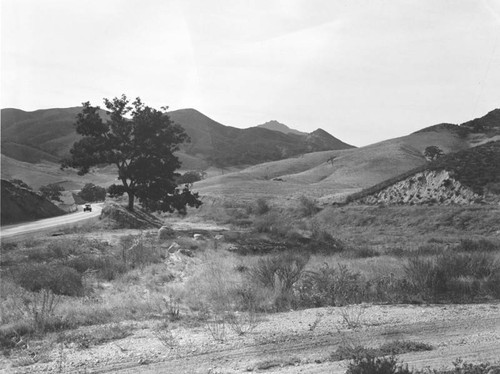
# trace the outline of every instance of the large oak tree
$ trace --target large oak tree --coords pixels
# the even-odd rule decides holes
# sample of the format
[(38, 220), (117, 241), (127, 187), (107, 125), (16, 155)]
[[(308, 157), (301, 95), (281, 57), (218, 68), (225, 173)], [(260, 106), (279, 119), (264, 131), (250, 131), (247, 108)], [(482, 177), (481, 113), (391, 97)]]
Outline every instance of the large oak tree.
[(186, 185), (181, 191), (174, 180), (180, 175), (175, 171), (182, 165), (173, 153), (179, 149), (179, 145), (190, 140), (182, 127), (172, 122), (166, 112), (166, 107), (157, 110), (143, 104), (139, 97), (132, 102), (123, 94), (120, 98), (104, 99), (104, 103), (108, 112), (104, 121), (99, 106), (91, 106), (89, 102), (83, 103), (83, 110), (77, 115), (76, 132), (83, 137), (72, 145), (69, 158), (62, 161), (62, 168), (70, 167), (78, 169), (78, 174), (83, 175), (89, 172), (91, 168), (98, 165), (111, 164), (116, 166), (121, 184), (112, 184), (107, 191), (113, 198), (128, 193), (128, 209), (133, 210), (136, 196), (143, 206), (151, 210), (172, 212), (176, 210), (184, 214), (187, 206), (199, 207), (201, 202), (197, 193), (192, 193)]

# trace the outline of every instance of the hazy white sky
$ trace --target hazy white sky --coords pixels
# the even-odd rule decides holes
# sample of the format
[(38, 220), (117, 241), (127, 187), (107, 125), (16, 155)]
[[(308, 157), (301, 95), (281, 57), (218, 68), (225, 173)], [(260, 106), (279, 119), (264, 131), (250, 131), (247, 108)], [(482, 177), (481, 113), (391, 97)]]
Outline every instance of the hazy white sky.
[(115, 0), (1, 0), (1, 106), (32, 110), (46, 108), (78, 106), (85, 101), (102, 106), (102, 98), (126, 94), (130, 97), (140, 96), (146, 104), (156, 107), (167, 105), (172, 109), (195, 108), (222, 124), (239, 127), (249, 127), (274, 119), (300, 130), (309, 132), (321, 127), (342, 140), (358, 146), (406, 134), (440, 122), (462, 123), (500, 106), (500, 0), (418, 0), (408, 1), (370, 0)]

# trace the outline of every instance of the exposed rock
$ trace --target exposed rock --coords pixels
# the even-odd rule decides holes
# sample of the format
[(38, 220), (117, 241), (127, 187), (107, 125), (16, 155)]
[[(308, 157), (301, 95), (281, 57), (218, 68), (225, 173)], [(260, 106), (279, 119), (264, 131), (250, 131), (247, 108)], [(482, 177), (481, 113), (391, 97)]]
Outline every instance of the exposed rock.
[(201, 234), (194, 234), (193, 236), (194, 240), (203, 240), (205, 239), (203, 235)]
[(175, 232), (171, 227), (167, 226), (162, 226), (158, 231), (158, 239), (161, 240), (165, 240), (171, 238), (175, 236)]
[(136, 207), (134, 211), (130, 211), (123, 206), (116, 203), (107, 203), (103, 208), (101, 214), (101, 219), (108, 219), (113, 222), (113, 226), (120, 228), (141, 229), (161, 226), (161, 222), (154, 216), (143, 211)]
[(219, 234), (215, 236), (214, 239), (218, 241), (220, 241), (224, 240), (225, 236), (224, 238), (224, 235)]
[(411, 205), (430, 204), (434, 203), (441, 204), (472, 204), (481, 201), (481, 197), (469, 188), (464, 186), (452, 177), (448, 171), (444, 170), (438, 171), (426, 171), (418, 173), (402, 181), (396, 183), (374, 194), (361, 198), (358, 202), (364, 204), (386, 204), (390, 205), (401, 204)]
[(173, 243), (169, 246), (167, 250), (169, 254), (170, 253), (174, 253), (176, 252), (180, 249), (180, 245), (177, 243), (175, 242)]
[(194, 257), (194, 255), (192, 251), (191, 250), (182, 248), (182, 249), (179, 250), (179, 254), (180, 253), (188, 257)]

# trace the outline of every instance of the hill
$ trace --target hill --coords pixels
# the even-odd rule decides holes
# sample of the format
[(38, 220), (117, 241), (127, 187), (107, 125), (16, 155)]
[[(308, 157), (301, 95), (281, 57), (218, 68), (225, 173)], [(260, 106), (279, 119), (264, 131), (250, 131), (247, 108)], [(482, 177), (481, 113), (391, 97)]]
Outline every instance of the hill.
[(253, 165), (269, 161), (273, 161), (311, 152), (352, 148), (352, 146), (342, 142), (323, 130), (318, 130), (313, 133), (304, 135), (271, 130), (260, 126), (243, 129), (223, 125), (193, 109), (184, 109), (170, 112), (171, 119), (182, 126), (191, 138), (191, 142), (182, 148), (183, 152), (189, 156), (203, 159), (207, 164), (221, 168), (239, 165)]
[(1, 225), (6, 225), (21, 222), (39, 219), (52, 217), (64, 214), (66, 213), (44, 198), (32, 191), (28, 189), (20, 187), (2, 178), (1, 183), (1, 201), (2, 205), (1, 214)]
[[(241, 129), (223, 125), (193, 109), (183, 109), (168, 113), (172, 120), (184, 127), (191, 139), (190, 143), (185, 145), (178, 154), (183, 164), (183, 169), (207, 169), (210, 165), (222, 168), (252, 165), (267, 161), (276, 160), (308, 152), (336, 149), (352, 148), (324, 131), (317, 131), (308, 135), (287, 134), (259, 127)], [(60, 159), (67, 155), (73, 143), (79, 138), (74, 129), (75, 116), (82, 110), (79, 106), (74, 108), (38, 110), (33, 112), (27, 112), (17, 109), (2, 109), (2, 154), (16, 160), (31, 163), (46, 161), (57, 163)], [(105, 117), (107, 112), (102, 111), (100, 116)]]
[(445, 130), (437, 132), (429, 131), (416, 133), (358, 148), (310, 153), (299, 157), (259, 164), (237, 172), (222, 175), (199, 182), (195, 186), (201, 194), (216, 195), (237, 195), (242, 198), (249, 198), (253, 195), (293, 197), (304, 195), (322, 199), (326, 202), (341, 200), (348, 195), (382, 182), (427, 163), (423, 154), (426, 147), (430, 145), (437, 145), (447, 154), (470, 148), (468, 140), (451, 131)]
[(281, 132), (286, 134), (293, 133), (291, 134), (302, 135), (307, 135), (307, 133), (292, 129), (284, 124), (279, 122), (275, 120), (272, 120), (257, 126), (258, 127), (267, 128), (265, 129)]
[(386, 203), (393, 204), (459, 203), (466, 204), (482, 201), (482, 196), (489, 194), (500, 195), (500, 141), (493, 141), (479, 146), (446, 155), (435, 161), (416, 168), (350, 196), (347, 201), (351, 202), (355, 201), (370, 204)]

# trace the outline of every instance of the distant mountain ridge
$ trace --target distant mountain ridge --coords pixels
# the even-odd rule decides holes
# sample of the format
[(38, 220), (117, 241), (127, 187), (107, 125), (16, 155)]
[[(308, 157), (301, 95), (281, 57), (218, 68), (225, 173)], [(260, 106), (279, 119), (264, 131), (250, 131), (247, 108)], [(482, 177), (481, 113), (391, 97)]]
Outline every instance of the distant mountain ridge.
[(284, 124), (279, 122), (275, 120), (272, 120), (258, 126), (256, 127), (260, 127), (275, 131), (281, 132), (286, 134), (290, 133), (298, 135), (307, 135), (307, 133), (296, 130), (289, 127)]
[[(185, 169), (204, 169), (209, 166), (224, 167), (239, 165), (249, 165), (281, 159), (309, 152), (337, 149), (344, 149), (353, 147), (324, 132), (302, 135), (281, 132), (259, 127), (243, 129), (222, 125), (194, 109), (184, 109), (169, 112), (170, 119), (184, 127), (192, 142), (183, 145), (178, 155)], [(72, 108), (39, 110), (32, 112), (27, 112), (17, 109), (1, 109), (2, 121), (1, 125), (2, 135), (2, 154), (17, 160), (32, 163), (44, 161), (56, 162), (67, 155), (73, 143), (81, 137), (75, 133), (74, 125), (77, 113), (81, 111), (80, 106)], [(106, 112), (102, 111), (101, 117), (104, 117)]]

